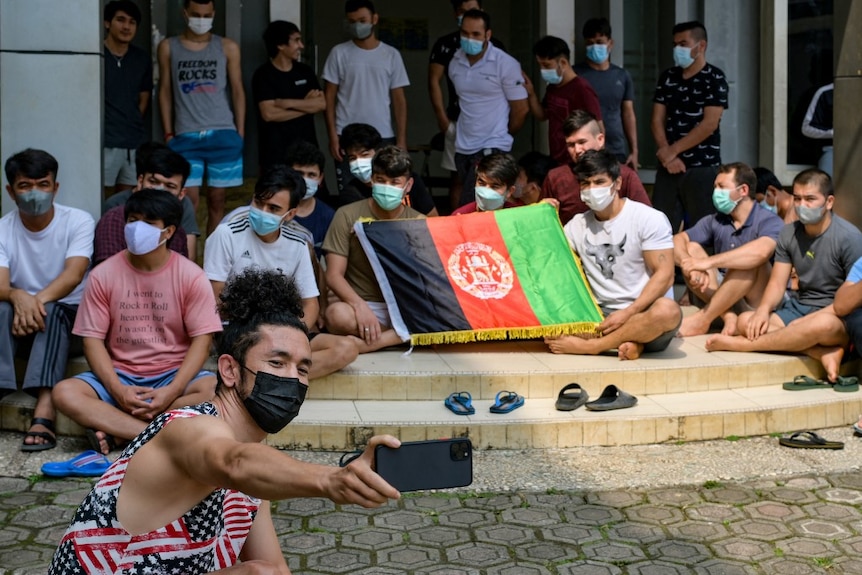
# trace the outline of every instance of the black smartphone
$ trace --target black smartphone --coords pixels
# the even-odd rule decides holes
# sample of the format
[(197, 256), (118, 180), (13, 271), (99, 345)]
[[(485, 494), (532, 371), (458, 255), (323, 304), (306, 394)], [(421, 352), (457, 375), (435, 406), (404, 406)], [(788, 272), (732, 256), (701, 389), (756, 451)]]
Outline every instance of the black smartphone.
[(432, 489), (442, 489), (467, 486), (471, 484), (473, 475), (472, 464), (472, 442), (465, 438), (445, 439), (402, 443), (398, 449), (385, 446), (377, 446), (375, 450), (375, 470), (391, 485), (402, 492)]

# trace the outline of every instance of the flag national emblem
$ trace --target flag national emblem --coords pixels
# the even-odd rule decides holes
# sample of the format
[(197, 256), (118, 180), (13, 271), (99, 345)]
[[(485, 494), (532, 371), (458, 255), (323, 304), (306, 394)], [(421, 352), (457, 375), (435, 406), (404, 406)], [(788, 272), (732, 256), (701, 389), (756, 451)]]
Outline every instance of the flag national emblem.
[(588, 286), (582, 270), (565, 237), (556, 212), (552, 206), (543, 203), (539, 205), (439, 218), (357, 222), (354, 228), (379, 282), (395, 330), (403, 340), (419, 345), (501, 339), (523, 339), (562, 334), (593, 334), (602, 317)]

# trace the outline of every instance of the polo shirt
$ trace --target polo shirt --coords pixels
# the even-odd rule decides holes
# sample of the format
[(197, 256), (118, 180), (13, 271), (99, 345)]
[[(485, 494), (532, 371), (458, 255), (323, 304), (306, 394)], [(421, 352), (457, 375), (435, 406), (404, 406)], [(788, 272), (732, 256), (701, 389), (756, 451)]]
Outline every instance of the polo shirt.
[(711, 214), (702, 218), (691, 228), (685, 230), (690, 240), (706, 247), (712, 247), (715, 253), (723, 253), (737, 248), (747, 243), (762, 237), (768, 237), (777, 241), (780, 232), (784, 225), (782, 219), (772, 212), (761, 207), (758, 203), (754, 202), (751, 212), (745, 222), (737, 229), (734, 225), (732, 216), (719, 213)]
[(482, 58), (471, 66), (463, 50), (457, 50), (449, 65), (449, 75), (459, 99), (461, 113), (458, 119), (455, 147), (456, 153), (473, 154), (487, 148), (495, 148), (508, 151), (512, 148), (513, 137), (508, 131), (510, 108), (509, 101), (526, 100), (527, 96), (520, 65), (514, 58), (489, 43)]

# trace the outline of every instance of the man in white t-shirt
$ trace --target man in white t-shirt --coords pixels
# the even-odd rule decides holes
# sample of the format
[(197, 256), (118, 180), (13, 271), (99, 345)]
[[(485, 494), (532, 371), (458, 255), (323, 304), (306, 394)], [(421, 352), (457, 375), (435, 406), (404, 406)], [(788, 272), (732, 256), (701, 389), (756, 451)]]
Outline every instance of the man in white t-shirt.
[[(326, 105), (325, 117), (329, 141), (329, 150), (336, 163), (336, 169), (339, 191), (350, 178), (348, 169), (339, 140), (342, 129), (351, 123), (366, 123), (377, 129), (386, 144), (392, 143), (407, 150), (407, 107), (404, 89), (410, 82), (400, 53), (393, 47), (381, 42), (373, 32), (379, 17), (371, 0), (348, 0), (345, 4), (346, 24), (351, 40), (335, 46), (327, 57), (322, 74), (326, 84), (324, 90)], [(393, 114), (395, 119), (395, 130), (392, 124)]]
[(93, 250), (95, 222), (89, 213), (53, 202), (60, 186), (56, 179), (58, 164), (54, 157), (42, 150), (28, 149), (11, 156), (6, 162), (7, 190), (17, 207), (0, 219), (0, 397), (17, 389), (14, 362), (15, 352), (29, 350), (29, 359), (22, 386), (24, 391), (37, 397), (34, 417), (22, 445), (22, 451), (41, 451), (56, 446), (54, 427), (55, 412), (50, 391), (65, 373), (72, 328), (83, 289), (83, 283)]
[(674, 280), (673, 242), (670, 224), (664, 214), (639, 202), (620, 197), (618, 192), (622, 182), (619, 162), (612, 153), (603, 149), (586, 151), (573, 168), (580, 184), (580, 196), (591, 210), (574, 216), (564, 228), (566, 237), (581, 261), (593, 294), (606, 317), (599, 327), (600, 337), (588, 339), (577, 336), (566, 336), (544, 339), (553, 353), (596, 354), (617, 348), (620, 360), (636, 359), (643, 353), (662, 351), (669, 345), (682, 320), (681, 309), (673, 299), (667, 296)]
[(309, 243), (305, 234), (298, 233), (287, 224), (295, 215), (306, 190), (304, 181), (298, 173), (284, 165), (276, 164), (266, 170), (257, 181), (253, 198), (247, 211), (238, 213), (218, 226), (207, 240), (204, 261), (204, 270), (211, 283), (217, 300), (227, 279), (252, 266), (275, 270), (294, 279), (303, 303), (303, 321), (311, 332), (312, 366), (310, 375), (312, 379), (337, 371), (352, 362), (358, 355), (357, 338), (317, 333), (319, 311), (318, 290), (312, 259), (313, 248)]

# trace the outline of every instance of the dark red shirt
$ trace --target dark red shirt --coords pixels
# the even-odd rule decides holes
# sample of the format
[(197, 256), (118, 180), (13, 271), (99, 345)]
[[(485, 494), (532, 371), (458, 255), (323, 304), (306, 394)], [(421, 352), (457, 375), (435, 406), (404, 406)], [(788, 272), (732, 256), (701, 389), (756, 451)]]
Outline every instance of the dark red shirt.
[(562, 86), (548, 85), (542, 103), (548, 122), (549, 146), (550, 154), (561, 166), (569, 163), (571, 159), (566, 148), (563, 124), (567, 118), (574, 110), (583, 109), (593, 114), (597, 120), (602, 121), (600, 102), (593, 88), (588, 81), (578, 76), (568, 83)]
[[(574, 215), (588, 211), (588, 206), (581, 200), (579, 184), (572, 170), (571, 162), (553, 169), (549, 172), (543, 185), (542, 198), (555, 198), (560, 202), (559, 213), (561, 222), (564, 226)], [(652, 206), (651, 202), (641, 181), (635, 171), (625, 165), (620, 165), (620, 172), (622, 183), (619, 195), (647, 205)]]
[[(117, 253), (127, 248), (124, 232), (126, 222), (123, 205), (112, 208), (104, 213), (97, 223), (95, 231), (93, 262), (94, 266)], [(188, 257), (187, 235), (183, 229), (178, 226), (174, 234), (168, 242), (168, 247), (182, 255)]]

